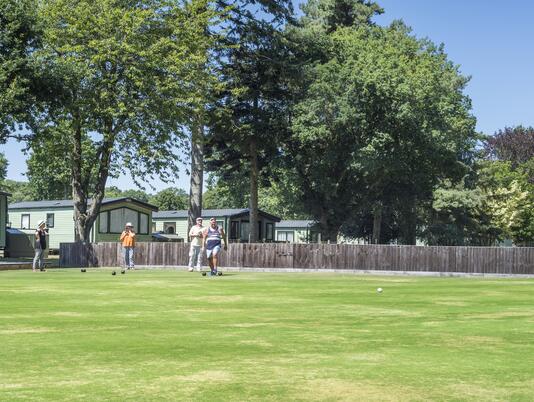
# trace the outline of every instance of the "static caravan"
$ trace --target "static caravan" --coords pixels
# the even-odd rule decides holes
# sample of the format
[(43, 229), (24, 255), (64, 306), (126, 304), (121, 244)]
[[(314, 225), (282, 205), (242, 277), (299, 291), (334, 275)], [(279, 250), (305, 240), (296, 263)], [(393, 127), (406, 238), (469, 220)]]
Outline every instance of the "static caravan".
[(6, 245), (6, 229), (8, 225), (8, 203), (7, 198), (12, 195), (6, 192), (0, 191), (0, 249), (4, 249)]
[[(206, 228), (209, 224), (209, 220), (212, 216), (217, 219), (218, 225), (224, 229), (230, 242), (247, 242), (249, 238), (249, 208), (243, 209), (207, 209), (202, 211), (204, 221), (203, 223)], [(152, 216), (153, 228), (153, 232), (160, 233), (173, 234), (177, 235), (186, 242), (188, 241), (187, 225), (188, 225), (188, 210), (179, 210), (177, 211), (165, 211), (155, 212)], [(275, 240), (275, 225), (280, 222), (280, 218), (259, 210), (258, 215), (258, 228), (259, 240), (266, 242), (270, 242)]]
[(311, 220), (281, 220), (276, 227), (276, 242), (301, 243), (315, 243), (320, 242), (320, 235), (315, 229), (314, 231), (315, 222)]
[[(47, 200), (43, 201), (27, 201), (10, 204), (8, 210), (11, 227), (19, 229), (34, 229), (38, 221), (42, 219), (46, 221), (49, 235), (50, 249), (59, 249), (59, 244), (63, 242), (74, 242), (75, 237), (73, 215), (74, 209), (72, 200)], [(119, 236), (124, 228), (126, 222), (130, 222), (134, 225), (134, 229), (138, 235), (138, 241), (151, 241), (150, 224), (153, 212), (158, 210), (156, 206), (128, 197), (122, 198), (112, 198), (103, 200), (100, 213), (91, 231), (91, 242), (118, 241)]]

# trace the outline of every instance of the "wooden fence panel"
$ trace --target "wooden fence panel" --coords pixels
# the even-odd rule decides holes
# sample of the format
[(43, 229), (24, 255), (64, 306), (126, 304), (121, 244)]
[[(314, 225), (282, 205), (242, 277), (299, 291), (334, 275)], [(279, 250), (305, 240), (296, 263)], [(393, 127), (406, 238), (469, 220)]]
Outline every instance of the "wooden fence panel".
[[(244, 253), (243, 248), (244, 244), (238, 243), (233, 243), (229, 245), (227, 250), (222, 253), (221, 258), (221, 266), (228, 266), (241, 268), (244, 267), (244, 263), (243, 259)], [(207, 266), (207, 260), (206, 263)]]
[(280, 244), (272, 244), (274, 247), (273, 254), (274, 252), (275, 263), (274, 267), (279, 268), (294, 268), (294, 245), (292, 244), (278, 243)]
[(533, 266), (532, 262), (534, 259), (534, 248), (528, 248), (525, 254), (516, 256), (514, 257), (520, 257), (516, 260), (514, 260), (515, 264), (512, 273), (517, 274), (517, 273), (522, 274), (530, 274), (533, 270)]
[(261, 244), (257, 243), (250, 244), (242, 244), (243, 248), (243, 267), (254, 267), (263, 268), (262, 261), (262, 256), (266, 254), (266, 250), (261, 248)]
[[(232, 243), (220, 255), (220, 267), (290, 268), (313, 269), (340, 269), (378, 271), (413, 271), (455, 273), (467, 273), (534, 274), (534, 248), (507, 247), (436, 247), (381, 245), (313, 244), (255, 243), (257, 244)], [(60, 267), (119, 267), (123, 265), (122, 246), (117, 243), (84, 244), (80, 243), (61, 243), (60, 248)], [(137, 244), (134, 259), (137, 266), (186, 266), (189, 258), (189, 244), (173, 243), (142, 242)], [(205, 256), (202, 264), (207, 265)]]
[[(365, 269), (361, 263), (360, 258), (361, 260), (361, 249), (357, 245), (352, 247), (348, 247), (345, 253), (345, 257), (346, 257), (343, 268), (346, 269)], [(357, 266), (361, 268), (356, 268)]]
[(317, 269), (322, 267), (322, 255), (321, 250), (319, 244), (294, 244), (293, 247), (293, 268), (312, 269)]

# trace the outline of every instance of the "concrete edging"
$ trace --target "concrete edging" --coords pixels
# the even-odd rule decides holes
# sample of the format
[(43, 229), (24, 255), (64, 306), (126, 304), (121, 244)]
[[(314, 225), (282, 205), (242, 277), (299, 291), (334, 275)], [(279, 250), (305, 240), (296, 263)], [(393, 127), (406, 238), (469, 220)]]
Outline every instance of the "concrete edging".
[[(438, 277), (453, 277), (494, 278), (521, 278), (534, 279), (534, 275), (526, 274), (507, 274), (485, 273), (442, 272), (418, 271), (365, 270), (339, 269), (319, 269), (297, 268), (259, 268), (237, 267), (219, 267), (222, 272), (258, 272), (281, 273), (335, 273), (342, 274), (365, 275), (392, 276), (415, 276)], [(188, 267), (184, 266), (136, 266), (136, 268), (145, 269), (170, 269), (187, 271)], [(209, 268), (205, 267), (202, 269), (206, 270)]]

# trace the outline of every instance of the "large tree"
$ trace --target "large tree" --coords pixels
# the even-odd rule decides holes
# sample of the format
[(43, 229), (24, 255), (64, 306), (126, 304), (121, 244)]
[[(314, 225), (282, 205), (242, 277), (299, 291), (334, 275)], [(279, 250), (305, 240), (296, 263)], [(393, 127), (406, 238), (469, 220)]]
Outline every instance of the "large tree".
[[(287, 79), (291, 71), (291, 56), (282, 33), (283, 25), (291, 18), (292, 8), (291, 2), (287, 0), (263, 0), (259, 1), (244, 0), (232, 3), (227, 21), (227, 41), (229, 45), (221, 55), (222, 76), (226, 85), (211, 113), (211, 122), (208, 143), (210, 150), (208, 169), (217, 172), (222, 179), (230, 174), (248, 173), (249, 193), (250, 222), (258, 222), (258, 192), (260, 175), (279, 152), (279, 137), (287, 133), (287, 120), (286, 103), (289, 95)], [(250, 242), (258, 241), (258, 224), (250, 224)], [(222, 6), (229, 6), (229, 2), (218, 2)]]
[[(224, 31), (222, 24), (225, 24), (226, 18), (231, 8), (223, 1), (214, 1), (213, 7), (221, 17), (218, 21), (207, 21), (203, 28), (204, 34), (212, 40), (203, 42), (203, 48), (199, 50), (204, 54), (205, 58), (198, 58), (196, 79), (190, 83), (190, 91), (195, 94), (188, 123), (188, 127), (190, 134), (190, 187), (188, 203), (188, 230), (195, 225), (196, 218), (202, 215), (202, 202), (204, 178), (204, 157), (207, 126), (209, 120), (207, 114), (215, 101), (217, 92), (223, 88), (225, 84), (220, 79), (220, 58), (226, 47), (224, 39)], [(211, 26), (208, 22), (212, 22)]]
[(327, 34), (329, 60), (315, 64), (307, 71), (309, 83), (302, 101), (297, 104), (293, 121), (294, 141), (290, 148), (296, 162), (295, 167), (302, 183), (304, 201), (319, 223), (325, 239), (335, 241), (342, 224), (354, 213), (356, 219), (363, 209), (374, 214), (373, 228), (379, 230), (384, 210), (394, 211), (399, 224), (401, 242), (415, 244), (418, 208), (431, 200), (434, 187), (444, 178), (460, 179), (465, 173), (462, 156), (471, 149), (475, 140), (474, 119), (470, 114), (470, 102), (463, 92), (468, 79), (460, 74), (457, 67), (449, 61), (442, 48), (426, 40), (417, 40), (403, 24), (398, 22), (387, 28), (363, 26), (357, 27), (340, 27)]
[[(183, 146), (186, 138), (183, 128), (196, 98), (187, 88), (199, 72), (196, 68), (206, 57), (203, 44), (207, 40), (204, 29), (214, 15), (208, 1), (198, 0), (183, 3), (175, 1), (155, 0), (141, 3), (122, 0), (51, 0), (42, 3), (40, 11), (43, 27), (43, 48), (36, 56), (41, 63), (60, 73), (66, 95), (60, 104), (43, 117), (40, 133), (46, 128), (66, 126), (66, 142), (71, 146), (66, 156), (70, 162), (74, 207), (74, 216), (77, 240), (86, 241), (99, 211), (107, 179), (114, 172), (130, 173), (134, 182), (149, 181), (155, 174), (167, 180), (178, 168), (174, 150)], [(86, 139), (90, 140), (96, 156), (94, 170), (84, 170), (85, 155), (83, 144)]]

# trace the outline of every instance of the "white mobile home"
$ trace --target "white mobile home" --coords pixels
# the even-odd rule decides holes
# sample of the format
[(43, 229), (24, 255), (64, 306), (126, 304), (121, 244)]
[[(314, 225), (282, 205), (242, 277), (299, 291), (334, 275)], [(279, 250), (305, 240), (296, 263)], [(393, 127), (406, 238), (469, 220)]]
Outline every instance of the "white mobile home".
[[(12, 204), (8, 207), (10, 227), (20, 229), (35, 229), (38, 221), (42, 219), (46, 221), (51, 249), (58, 249), (61, 242), (74, 242), (75, 238), (73, 215), (74, 209), (73, 200), (47, 200), (43, 201), (26, 201)], [(132, 222), (137, 233), (139, 241), (151, 241), (150, 224), (153, 212), (158, 210), (156, 206), (128, 197), (103, 200), (100, 213), (91, 231), (91, 242), (117, 241), (119, 236), (123, 229), (126, 222)]]

